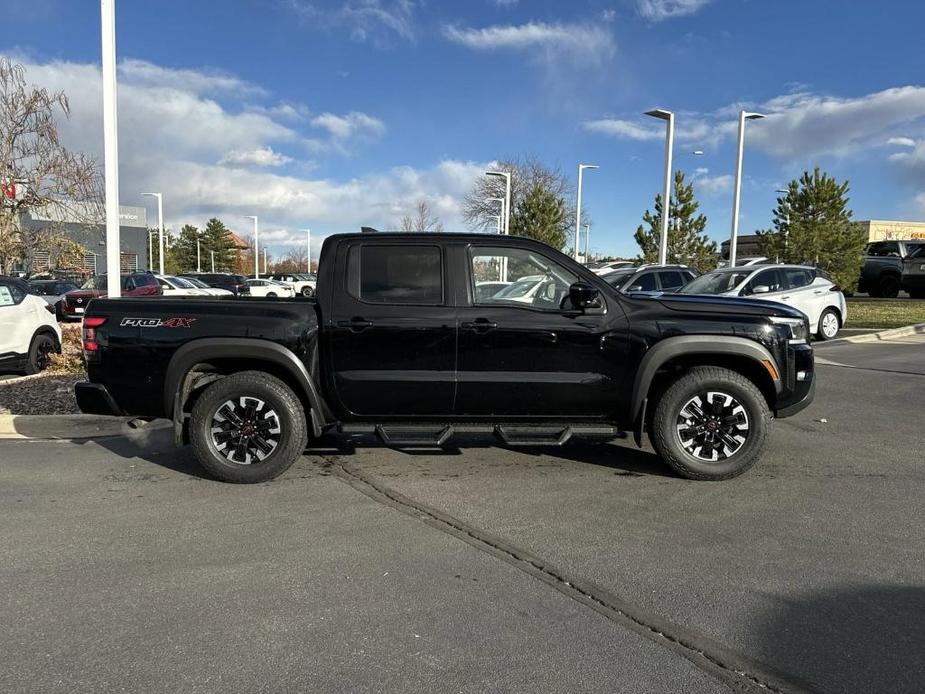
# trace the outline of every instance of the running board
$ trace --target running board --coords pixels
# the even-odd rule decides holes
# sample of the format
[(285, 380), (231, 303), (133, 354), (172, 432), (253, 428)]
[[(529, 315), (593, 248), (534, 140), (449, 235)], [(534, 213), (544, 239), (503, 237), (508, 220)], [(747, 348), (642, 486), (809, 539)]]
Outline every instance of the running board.
[(627, 434), (616, 427), (603, 424), (549, 424), (543, 425), (521, 424), (464, 424), (417, 423), (413, 424), (342, 424), (338, 427), (340, 432), (346, 434), (374, 434), (387, 447), (442, 447), (455, 435), (493, 435), (503, 444), (509, 446), (537, 446), (548, 445), (561, 446), (573, 437), (609, 440), (616, 438), (626, 438)]

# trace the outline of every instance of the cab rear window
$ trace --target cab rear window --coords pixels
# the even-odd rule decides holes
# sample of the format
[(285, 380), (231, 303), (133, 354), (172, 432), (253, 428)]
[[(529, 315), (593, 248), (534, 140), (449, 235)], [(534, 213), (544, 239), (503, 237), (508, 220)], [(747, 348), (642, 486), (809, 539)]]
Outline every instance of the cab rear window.
[(443, 267), (441, 250), (438, 246), (390, 245), (366, 244), (350, 247), (347, 272), (349, 293), (355, 298), (367, 303), (409, 305), (439, 305), (443, 303)]

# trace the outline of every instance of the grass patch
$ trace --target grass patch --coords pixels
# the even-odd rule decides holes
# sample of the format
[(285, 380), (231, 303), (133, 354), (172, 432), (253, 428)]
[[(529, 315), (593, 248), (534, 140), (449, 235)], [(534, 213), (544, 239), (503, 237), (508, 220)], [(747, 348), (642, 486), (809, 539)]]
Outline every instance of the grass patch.
[(925, 323), (925, 301), (921, 301), (905, 299), (885, 300), (848, 298), (848, 320), (845, 328), (896, 328), (914, 324)]

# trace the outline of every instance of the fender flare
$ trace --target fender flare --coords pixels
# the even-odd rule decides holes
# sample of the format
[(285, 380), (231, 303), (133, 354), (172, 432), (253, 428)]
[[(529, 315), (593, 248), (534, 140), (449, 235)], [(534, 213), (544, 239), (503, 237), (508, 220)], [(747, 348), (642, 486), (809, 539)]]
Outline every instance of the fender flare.
[(164, 385), (164, 411), (173, 419), (176, 437), (181, 440), (184, 421), (183, 406), (192, 387), (188, 377), (192, 368), (197, 364), (223, 358), (240, 358), (253, 359), (271, 363), (284, 369), (293, 378), (289, 385), (304, 395), (312, 410), (306, 413), (315, 435), (320, 436), (327, 410), (318, 388), (302, 361), (290, 350), (274, 342), (255, 338), (202, 338), (186, 343), (175, 352), (168, 365)]
[(679, 336), (666, 338), (657, 343), (646, 352), (641, 361), (637, 370), (630, 401), (630, 421), (633, 422), (635, 443), (640, 446), (649, 389), (657, 371), (670, 360), (678, 356), (697, 354), (731, 355), (749, 358), (757, 362), (768, 361), (773, 365), (778, 375), (774, 382), (776, 392), (780, 393), (783, 386), (781, 379), (782, 372), (776, 360), (767, 348), (752, 339), (722, 335), (714, 336)]

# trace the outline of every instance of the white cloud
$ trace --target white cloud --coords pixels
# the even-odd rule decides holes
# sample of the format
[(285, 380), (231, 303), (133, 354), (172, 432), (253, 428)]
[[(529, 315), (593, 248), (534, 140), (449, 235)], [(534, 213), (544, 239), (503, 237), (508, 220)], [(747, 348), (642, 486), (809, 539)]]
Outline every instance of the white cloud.
[(385, 130), (385, 126), (381, 120), (360, 112), (351, 112), (343, 116), (330, 113), (324, 113), (311, 119), (311, 125), (328, 131), (335, 140), (343, 141), (355, 138), (373, 138), (381, 136)]
[(277, 167), (291, 162), (292, 158), (275, 151), (271, 147), (267, 146), (249, 150), (232, 149), (228, 151), (218, 163), (221, 164), (266, 167)]
[(887, 140), (888, 145), (903, 147), (916, 147), (916, 142), (914, 139), (907, 137), (892, 137)]
[[(167, 223), (175, 229), (184, 223), (202, 224), (208, 217), (219, 216), (237, 233), (246, 233), (249, 225), (239, 216), (259, 213), (262, 227), (271, 230), (311, 227), (319, 239), (328, 232), (358, 229), (361, 224), (388, 228), (419, 199), (426, 199), (449, 229), (461, 229), (460, 201), (489, 163), (448, 160), (426, 168), (396, 167), (346, 180), (319, 178), (305, 174), (306, 166), (296, 153), (314, 147), (335, 152), (349, 142), (382, 132), (385, 126), (376, 118), (356, 112), (343, 116), (322, 112), (316, 125), (304, 120), (303, 108), (258, 107), (241, 103), (229, 81), (234, 77), (185, 70), (181, 76), (166, 68), (146, 67), (141, 84), (135, 81), (134, 74), (125, 73), (119, 87), (121, 203), (146, 204), (139, 192), (152, 189), (163, 192)], [(60, 62), (39, 63), (24, 61), (28, 81), (52, 89), (65, 89), (71, 103), (71, 118), (59, 120), (61, 137), (66, 146), (102, 158), (101, 74), (97, 65)], [(319, 130), (325, 132), (324, 139), (312, 139)], [(221, 99), (211, 96), (227, 90)]]
[(709, 0), (637, 0), (637, 10), (641, 16), (651, 21), (659, 21), (694, 14), (711, 1)]
[(519, 0), (492, 0), (494, 5), (500, 8), (510, 8), (515, 6), (519, 4)]
[(691, 179), (695, 187), (700, 194), (710, 197), (729, 192), (731, 192), (734, 184), (734, 178), (731, 174), (726, 174), (714, 176), (708, 176), (709, 170), (705, 168), (699, 168), (694, 173)]
[(604, 58), (612, 56), (616, 48), (613, 38), (609, 31), (599, 26), (580, 24), (552, 24), (532, 22), (520, 25), (491, 26), (479, 29), (461, 27), (453, 25), (443, 27), (443, 34), (450, 41), (477, 51), (503, 50), (531, 50), (542, 49), (556, 55), (566, 55), (580, 60), (597, 62)]
[(378, 45), (386, 45), (395, 37), (406, 40), (415, 40), (414, 13), (418, 3), (414, 0), (346, 0), (335, 9), (319, 8), (315, 3), (302, 0), (287, 0), (286, 4), (299, 18), (304, 24), (329, 28), (343, 28), (348, 31), (351, 39), (358, 42), (368, 42)]
[(239, 96), (261, 96), (267, 94), (263, 88), (240, 79), (233, 75), (217, 70), (200, 70), (165, 68), (146, 61), (134, 59), (125, 59), (119, 63), (119, 79), (124, 79), (139, 87), (148, 86), (160, 88), (169, 88), (201, 94), (233, 93)]
[[(710, 113), (680, 113), (676, 115), (677, 138), (680, 142), (709, 147), (734, 138), (737, 130), (737, 114), (740, 109), (756, 110), (767, 115), (766, 119), (752, 122), (748, 125), (747, 144), (775, 157), (791, 160), (804, 160), (808, 157), (823, 155), (844, 156), (882, 146), (884, 142), (909, 147), (909, 138), (894, 135), (907, 129), (909, 125), (925, 120), (925, 87), (905, 86), (888, 89), (859, 97), (845, 98), (813, 94), (805, 92), (780, 95), (757, 104), (738, 103), (725, 106)], [(584, 130), (617, 138), (643, 141), (658, 139), (664, 131), (664, 127), (649, 123), (641, 116), (637, 119), (602, 119), (585, 122)]]

